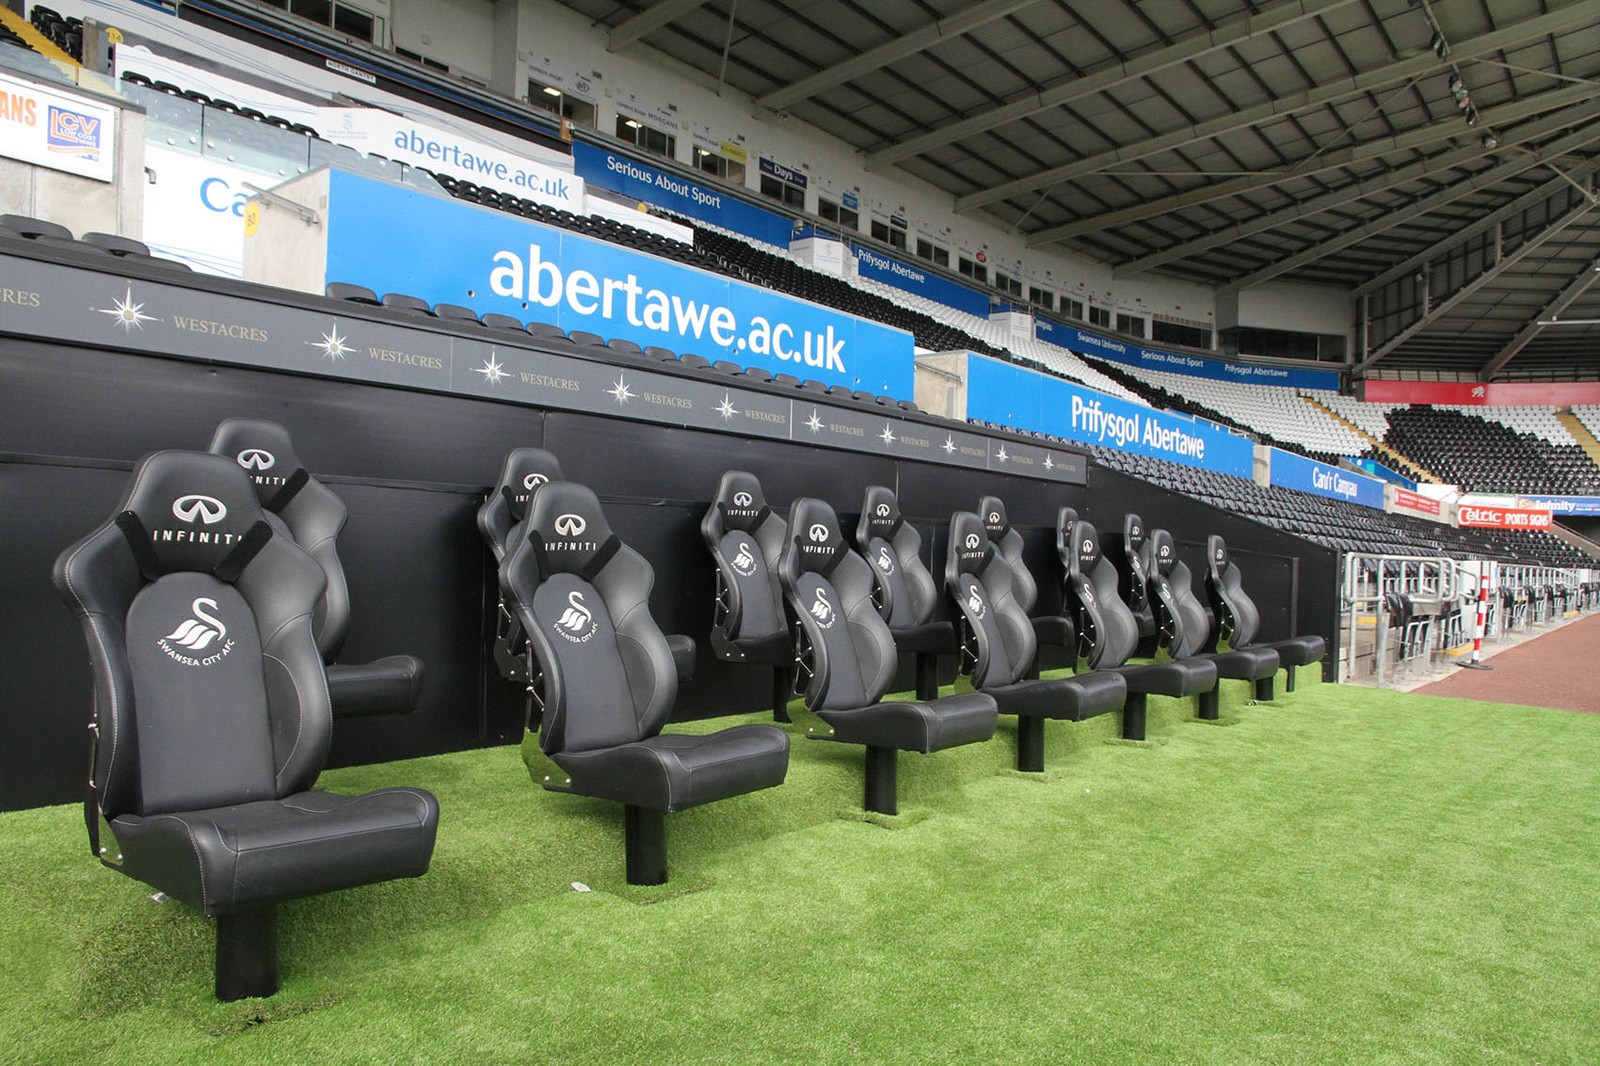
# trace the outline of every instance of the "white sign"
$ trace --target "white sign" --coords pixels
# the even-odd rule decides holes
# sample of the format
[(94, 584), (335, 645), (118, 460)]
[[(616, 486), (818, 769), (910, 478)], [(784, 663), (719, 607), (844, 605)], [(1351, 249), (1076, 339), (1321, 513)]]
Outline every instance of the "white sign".
[(190, 66), (150, 51), (146, 48), (125, 43), (117, 46), (115, 53), (115, 73), (119, 80), (125, 71), (141, 74), (155, 81), (166, 81), (187, 90), (198, 90), (215, 99), (224, 99), (242, 107), (249, 107), (294, 121), (314, 124), (318, 111), (313, 105), (246, 83), (231, 79), (212, 71)]
[(572, 173), (385, 111), (367, 108), (318, 108), (317, 128), (324, 138), (368, 154), (375, 154), (556, 207), (584, 213), (584, 181)]
[(246, 183), (265, 190), (284, 180), (280, 176), (249, 170), (215, 159), (176, 151), (147, 143), (145, 160), (150, 179), (145, 185), (143, 240), (156, 254), (188, 263), (196, 271), (221, 276), (242, 277), (245, 201), (252, 194), (244, 187)]
[(0, 155), (36, 165), (105, 182), (113, 181), (114, 171), (116, 109), (81, 97), (51, 91), (37, 84), (0, 74)]

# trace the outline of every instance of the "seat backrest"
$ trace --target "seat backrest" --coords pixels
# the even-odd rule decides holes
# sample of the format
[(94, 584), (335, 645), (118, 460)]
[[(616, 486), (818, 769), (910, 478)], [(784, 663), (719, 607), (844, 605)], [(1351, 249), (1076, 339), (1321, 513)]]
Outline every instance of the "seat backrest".
[(1162, 529), (1149, 530), (1146, 546), (1146, 564), (1151, 575), (1151, 602), (1161, 633), (1162, 647), (1174, 658), (1184, 658), (1198, 654), (1205, 648), (1210, 634), (1211, 620), (1205, 608), (1193, 592), (1191, 571), (1179, 557), (1171, 533)]
[(978, 513), (984, 522), (990, 542), (1005, 560), (1011, 571), (1014, 597), (1024, 612), (1031, 613), (1037, 601), (1037, 585), (1022, 559), (1024, 544), (1021, 534), (1010, 525), (1004, 503), (995, 496), (985, 496), (980, 499)]
[(337, 551), (337, 539), (348, 519), (348, 509), (334, 492), (311, 475), (300, 462), (286, 427), (273, 421), (230, 417), (217, 426), (207, 451), (233, 459), (248, 475), (269, 523), (281, 523), (282, 529), (318, 562), (326, 574), (326, 590), (314, 613), (313, 626), (325, 662), (336, 661), (348, 633), (351, 616), (350, 596), (345, 573)]
[(503, 561), (509, 545), (513, 543), (515, 527), (524, 519), (530, 501), (539, 487), (550, 482), (565, 480), (558, 460), (545, 449), (525, 447), (514, 449), (507, 454), (496, 482), (477, 512), (477, 523), (497, 562)]
[(716, 494), (700, 526), (722, 578), (727, 605), (721, 625), (730, 641), (765, 639), (787, 630), (778, 575), (779, 564), (785, 548), (785, 521), (768, 507), (758, 477), (746, 471), (730, 470), (721, 477)]
[(947, 592), (965, 624), (973, 653), (972, 681), (974, 688), (982, 689), (1012, 684), (1025, 677), (1036, 651), (1036, 638), (1030, 619), (1015, 598), (1013, 571), (988, 538), (986, 523), (971, 511), (952, 514), (945, 570)]
[(1090, 669), (1108, 668), (1123, 665), (1137, 647), (1139, 634), (1137, 620), (1118, 593), (1119, 578), (1115, 566), (1104, 556), (1097, 528), (1091, 523), (1079, 519), (1070, 528), (1072, 551), (1067, 560), (1067, 574), (1064, 597), (1079, 634), (1079, 655)]
[(200, 452), (164, 451), (141, 458), (111, 518), (56, 559), (54, 585), (82, 624), (91, 653), (97, 738), (92, 775), (106, 817), (197, 810), (277, 798), (309, 788), (322, 768), (331, 735), (331, 712), (323, 666), (310, 623), (326, 579), (319, 565), (266, 521), (249, 478), (232, 459)]
[(1071, 526), (1079, 520), (1077, 509), (1067, 506), (1063, 506), (1058, 509), (1056, 528), (1056, 542), (1057, 552), (1064, 573), (1070, 573), (1071, 557), (1075, 550), (1071, 540)]
[(1253, 643), (1259, 631), (1260, 611), (1242, 587), (1242, 574), (1229, 555), (1224, 538), (1218, 535), (1208, 537), (1206, 589), (1217, 624), (1219, 642), (1226, 642), (1230, 647), (1243, 648)]
[(845, 709), (876, 704), (892, 681), (898, 659), (892, 635), (873, 601), (874, 569), (846, 543), (834, 509), (821, 499), (801, 498), (791, 508), (788, 539), (778, 568), (784, 593), (809, 646), (811, 674), (803, 697), (811, 711)]
[(643, 557), (614, 535), (593, 492), (583, 485), (564, 481), (545, 484), (536, 494), (498, 573), (503, 600), (518, 617), (542, 674), (543, 713), (540, 724), (540, 746), (546, 754), (592, 750), (645, 739), (658, 734), (675, 700), (678, 676), (666, 641), (648, 608), (654, 573)]
[(937, 604), (937, 589), (933, 578), (920, 554), (922, 539), (920, 533), (903, 519), (893, 490), (875, 485), (867, 487), (856, 531), (856, 545), (875, 569), (879, 588), (880, 611), (892, 630), (921, 625), (929, 621)]

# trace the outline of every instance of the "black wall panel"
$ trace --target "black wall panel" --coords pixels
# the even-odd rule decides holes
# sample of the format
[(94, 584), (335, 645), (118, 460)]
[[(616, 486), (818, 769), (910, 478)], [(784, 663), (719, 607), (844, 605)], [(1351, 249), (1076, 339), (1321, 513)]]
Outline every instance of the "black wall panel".
[[(715, 661), (707, 645), (715, 578), (698, 526), (723, 469), (741, 467), (756, 472), (779, 511), (800, 494), (829, 500), (852, 529), (866, 484), (895, 486), (904, 511), (923, 533), (930, 570), (941, 577), (947, 516), (989, 494), (1000, 495), (1025, 539), (1045, 611), (1059, 607), (1061, 572), (1054, 545), (1055, 511), (1065, 503), (1104, 523), (1137, 506), (1151, 524), (1167, 522), (1187, 551), (1221, 531), (1247, 568), (1249, 588), (1263, 610), (1265, 635), (1288, 634), (1297, 556), (1301, 586), (1297, 630), (1328, 633), (1336, 612), (1332, 553), (1115, 473), (1093, 468), (1090, 488), (766, 440), (232, 367), (7, 340), (0, 347), (0, 532), (8, 558), (0, 577), (0, 809), (67, 801), (81, 796), (90, 690), (84, 640), (48, 582), (56, 553), (109, 516), (137, 456), (162, 447), (204, 448), (217, 422), (231, 415), (271, 418), (289, 427), (302, 461), (340, 494), (352, 513), (340, 544), (355, 607), (345, 661), (409, 651), (426, 661), (421, 707), (411, 716), (336, 722), (333, 764), (374, 761), (514, 741), (520, 733), (522, 695), (499, 677), (490, 657), (497, 587), (472, 517), (508, 449), (525, 444), (549, 447), (570, 476), (596, 488), (615, 530), (657, 568), (652, 604), (664, 630), (693, 635), (701, 646), (696, 675), (680, 692), (678, 718), (751, 710), (769, 702), (770, 673)], [(1327, 591), (1305, 592), (1308, 577)]]

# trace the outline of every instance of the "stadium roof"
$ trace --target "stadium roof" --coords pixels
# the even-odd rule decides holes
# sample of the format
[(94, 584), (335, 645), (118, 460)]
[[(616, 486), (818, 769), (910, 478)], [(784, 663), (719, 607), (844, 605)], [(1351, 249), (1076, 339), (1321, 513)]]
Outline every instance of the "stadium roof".
[(561, 0), (608, 31), (612, 50), (652, 49), (755, 98), (761, 109), (798, 117), (855, 147), (870, 171), (897, 167), (951, 194), (956, 212), (985, 214), (1038, 248), (1062, 246), (1111, 264), (1119, 278), (1148, 271), (1234, 291), (1279, 278), (1340, 286), (1371, 299), (1373, 325), (1359, 370), (1440, 370), (1503, 377), (1600, 376), (1600, 198), (1600, 4), (1592, 0), (1028, 0)]

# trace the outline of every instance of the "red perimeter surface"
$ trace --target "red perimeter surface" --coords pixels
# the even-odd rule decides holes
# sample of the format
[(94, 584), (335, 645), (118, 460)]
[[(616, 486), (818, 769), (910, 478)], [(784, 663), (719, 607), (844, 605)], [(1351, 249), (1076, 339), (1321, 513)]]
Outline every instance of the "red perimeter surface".
[(1417, 693), (1528, 706), (1549, 707), (1600, 714), (1600, 619), (1599, 612), (1570, 623), (1485, 659), (1492, 671), (1460, 668), (1444, 679), (1416, 689)]

